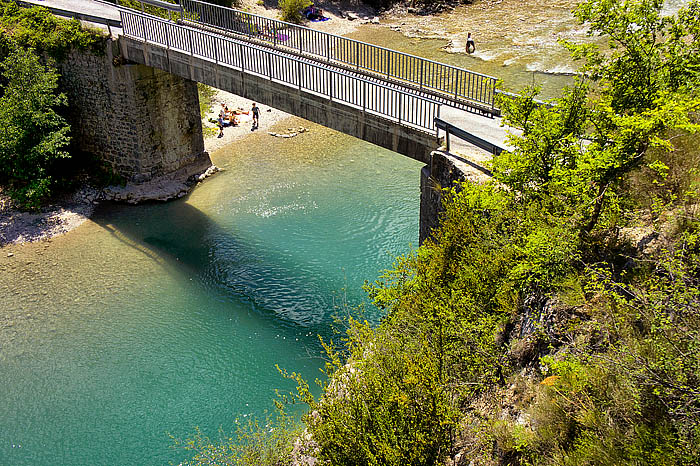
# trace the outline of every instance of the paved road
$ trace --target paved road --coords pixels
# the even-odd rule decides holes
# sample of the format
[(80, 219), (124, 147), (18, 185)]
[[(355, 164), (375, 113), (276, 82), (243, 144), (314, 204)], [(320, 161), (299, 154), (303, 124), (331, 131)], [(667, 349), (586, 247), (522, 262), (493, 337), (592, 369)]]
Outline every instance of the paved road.
[(116, 20), (120, 19), (118, 8), (112, 5), (92, 0), (22, 0), (27, 3), (56, 8), (72, 12), (79, 13)]
[[(120, 18), (119, 10), (116, 6), (109, 4), (92, 0), (21, 0), (21, 2), (42, 6), (52, 9), (57, 16), (65, 16), (72, 17), (72, 14), (76, 14), (90, 16), (107, 19), (118, 22)], [(120, 28), (114, 27), (109, 27), (104, 24), (87, 21), (83, 21), (95, 27), (108, 31), (113, 35), (118, 36), (121, 32)]]
[[(507, 134), (505, 130), (518, 131), (501, 127), (501, 118), (490, 118), (442, 104), (440, 115), (442, 119), (460, 128), (501, 147), (508, 148), (506, 141)], [(119, 9), (113, 5), (93, 0), (24, 0), (25, 2), (77, 13), (116, 20), (120, 20)], [(460, 140), (455, 137), (451, 137), (451, 152), (462, 152), (472, 154), (479, 153), (474, 151), (474, 146)], [(113, 27), (111, 33), (119, 35), (121, 31)], [(388, 83), (392, 88), (400, 89), (395, 83)], [(406, 89), (409, 94), (417, 94), (414, 90)], [(318, 64), (328, 67), (328, 65), (318, 61)], [(425, 97), (431, 98), (427, 94)]]

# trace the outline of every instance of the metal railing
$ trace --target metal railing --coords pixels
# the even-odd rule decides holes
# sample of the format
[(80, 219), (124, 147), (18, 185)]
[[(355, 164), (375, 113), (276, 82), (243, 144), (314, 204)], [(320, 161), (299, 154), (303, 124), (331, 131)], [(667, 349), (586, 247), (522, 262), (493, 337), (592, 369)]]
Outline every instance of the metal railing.
[(332, 101), (338, 101), (351, 106), (398, 122), (425, 130), (436, 131), (434, 117), (439, 117), (441, 104), (436, 101), (360, 77), (326, 67), (269, 49), (147, 15), (123, 10), (121, 14), (123, 35), (162, 47), (179, 51), (225, 65), (325, 97)]
[(301, 54), (307, 54), (328, 62), (335, 62), (360, 71), (372, 73), (387, 79), (393, 79), (410, 83), (420, 89), (436, 92), (447, 98), (469, 102), (493, 113), (495, 109), (496, 78), (423, 58), (293, 24), (195, 0), (180, 0), (185, 20), (215, 27), (269, 43), (276, 47), (285, 47)]

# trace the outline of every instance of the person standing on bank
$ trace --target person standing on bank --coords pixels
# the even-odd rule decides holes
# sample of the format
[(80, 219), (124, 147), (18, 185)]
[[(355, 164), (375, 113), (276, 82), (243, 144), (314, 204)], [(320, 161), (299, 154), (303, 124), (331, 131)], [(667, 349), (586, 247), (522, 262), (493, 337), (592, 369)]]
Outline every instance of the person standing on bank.
[(251, 129), (252, 130), (256, 129), (258, 128), (259, 118), (259, 107), (256, 106), (256, 103), (253, 103), (252, 108), (252, 119), (253, 125)]
[(468, 33), (468, 35), (466, 45), (466, 53), (470, 54), (474, 52), (475, 50), (475, 44), (473, 38), (471, 37), (471, 33)]
[(222, 101), (221, 105), (221, 109), (219, 113), (218, 122), (218, 124), (220, 131), (218, 135), (218, 139), (223, 137), (223, 133), (224, 121), (226, 117), (225, 105)]

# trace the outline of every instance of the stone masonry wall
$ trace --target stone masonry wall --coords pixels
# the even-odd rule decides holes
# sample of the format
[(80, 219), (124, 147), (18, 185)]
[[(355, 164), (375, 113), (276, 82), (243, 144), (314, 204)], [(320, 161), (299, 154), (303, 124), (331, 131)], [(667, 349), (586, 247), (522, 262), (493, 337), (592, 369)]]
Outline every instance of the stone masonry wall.
[(425, 166), (421, 171), (420, 191), (421, 189), (420, 208), (419, 243), (430, 237), (433, 229), (439, 225), (440, 213), (444, 210), (442, 205), (443, 195), (441, 188), (449, 188), (468, 179), (467, 175), (454, 156), (442, 151), (434, 151), (431, 156), (430, 164)]
[(141, 65), (125, 64), (118, 57), (118, 43), (107, 39), (103, 56), (86, 51), (73, 52), (59, 64), (62, 90), (68, 95), (70, 106), (68, 118), (71, 124), (73, 140), (77, 149), (94, 154), (101, 158), (118, 174), (133, 182), (139, 183), (180, 170), (185, 177), (205, 171), (212, 164), (204, 148), (196, 82), (178, 77), (163, 71)]

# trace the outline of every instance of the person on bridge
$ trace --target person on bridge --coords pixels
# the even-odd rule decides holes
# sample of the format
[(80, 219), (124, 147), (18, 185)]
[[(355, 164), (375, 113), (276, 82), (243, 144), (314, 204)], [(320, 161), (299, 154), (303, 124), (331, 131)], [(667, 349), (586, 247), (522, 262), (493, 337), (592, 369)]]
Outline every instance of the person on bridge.
[(256, 103), (253, 103), (251, 111), (252, 113), (252, 122), (253, 126), (252, 126), (251, 130), (257, 129), (258, 128), (259, 120), (259, 107), (256, 106)]
[(475, 52), (475, 43), (472, 37), (471, 38), (471, 33), (468, 33), (468, 35), (466, 45), (466, 53), (470, 54)]

